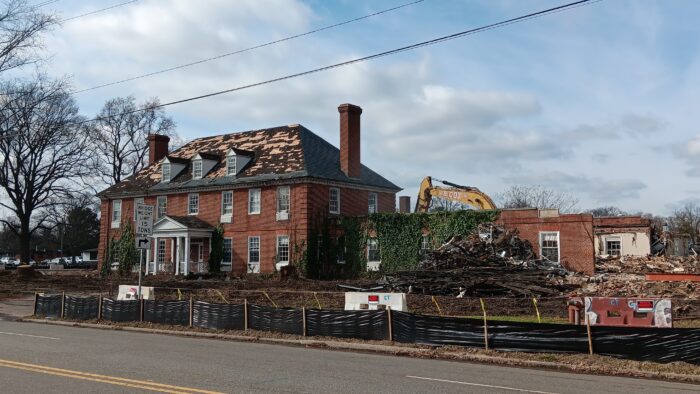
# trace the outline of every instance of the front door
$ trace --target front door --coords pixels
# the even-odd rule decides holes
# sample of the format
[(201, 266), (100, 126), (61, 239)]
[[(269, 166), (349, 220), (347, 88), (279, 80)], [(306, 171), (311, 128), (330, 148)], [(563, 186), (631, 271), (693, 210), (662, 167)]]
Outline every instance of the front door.
[(191, 264), (190, 269), (191, 272), (202, 272), (203, 254), (203, 246), (202, 242), (191, 242), (190, 249), (190, 253), (189, 260)]

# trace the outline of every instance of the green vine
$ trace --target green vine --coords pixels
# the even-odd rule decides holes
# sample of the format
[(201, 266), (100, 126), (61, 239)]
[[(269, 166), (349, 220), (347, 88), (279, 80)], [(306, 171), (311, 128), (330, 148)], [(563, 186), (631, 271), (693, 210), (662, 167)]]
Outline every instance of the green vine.
[(216, 273), (220, 272), (222, 259), (223, 259), (223, 241), (224, 229), (220, 224), (213, 232), (211, 240), (211, 250), (209, 256), (209, 273)]
[(139, 252), (136, 248), (135, 243), (135, 236), (130, 221), (126, 221), (122, 228), (121, 236), (119, 240), (116, 252), (119, 263), (119, 271), (121, 275), (123, 275), (131, 272), (132, 268), (139, 263)]

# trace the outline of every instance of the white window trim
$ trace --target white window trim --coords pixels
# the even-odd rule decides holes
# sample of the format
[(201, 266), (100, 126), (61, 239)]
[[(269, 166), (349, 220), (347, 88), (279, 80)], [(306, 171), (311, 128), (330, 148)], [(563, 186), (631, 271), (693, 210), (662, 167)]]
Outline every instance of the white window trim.
[[(341, 196), (340, 189), (338, 188), (332, 187), (330, 188), (329, 189), (329, 213), (334, 214), (340, 214), (341, 208)], [(337, 191), (337, 200), (336, 209), (335, 211), (331, 209), (331, 203), (332, 199), (331, 198), (332, 192), (333, 190)]]
[[(261, 213), (262, 203), (262, 192), (260, 188), (252, 188), (248, 190), (248, 214), (251, 215), (255, 214), (259, 214)], [(258, 207), (257, 211), (253, 211), (252, 208), (251, 200), (252, 194), (256, 191), (257, 191), (258, 197)]]
[(377, 246), (377, 249), (375, 249), (379, 252), (380, 250), (380, 248), (378, 240), (376, 237), (372, 237), (368, 239), (367, 250), (367, 261), (370, 262), (381, 262), (381, 254), (379, 253), (379, 260), (369, 260), (369, 254), (370, 250), (369, 245), (369, 240), (371, 239), (375, 241)]
[[(278, 235), (277, 238), (276, 247), (277, 263), (289, 263), (291, 250), (290, 249), (290, 240), (288, 235)], [(280, 260), (279, 257), (280, 239), (282, 239), (283, 238), (287, 238), (287, 259), (285, 260)]]
[[(199, 214), (199, 204), (200, 206), (199, 194), (197, 193), (190, 193), (189, 195), (188, 193), (187, 206), (187, 211), (188, 215), (190, 215), (195, 216)], [(194, 213), (193, 214), (190, 210), (191, 203), (190, 205), (190, 200), (192, 196), (197, 196), (197, 211)]]
[[(159, 239), (158, 241), (156, 252), (156, 262), (160, 264), (161, 264), (165, 263), (165, 259), (167, 252), (167, 247), (166, 240), (164, 239)], [(163, 253), (162, 254), (162, 260), (161, 257), (161, 245), (163, 246), (162, 249)]]
[[(111, 228), (119, 228), (121, 223), (121, 219), (123, 211), (123, 203), (121, 199), (117, 200), (112, 200), (111, 224)], [(119, 205), (119, 216), (115, 221), (115, 216), (114, 214), (115, 210), (115, 206), (118, 201)]]
[(134, 213), (134, 221), (138, 220), (137, 219), (137, 206), (140, 202), (140, 204), (145, 204), (145, 199), (142, 197), (138, 198), (134, 198), (134, 205), (133, 209)]
[[(368, 213), (377, 213), (378, 211), (378, 194), (375, 192), (369, 192), (368, 195)], [(371, 203), (370, 203), (372, 199), (372, 195), (374, 198), (374, 210), (371, 209), (372, 205)]]
[[(162, 163), (161, 166), (161, 182), (164, 183), (169, 183), (172, 177), (172, 167), (170, 163)], [(164, 168), (168, 167), (168, 175), (166, 178)]]
[[(221, 196), (221, 215), (220, 222), (223, 223), (231, 223), (233, 218), (234, 201), (233, 198), (233, 191), (222, 191)], [(225, 213), (224, 208), (224, 196), (230, 193), (231, 197), (231, 212), (229, 213)]]
[[(201, 179), (203, 176), (203, 163), (202, 159), (196, 159), (192, 161), (192, 173), (193, 179)], [(196, 170), (198, 166), (199, 168), (199, 175), (196, 174)]]
[[(290, 186), (278, 186), (276, 193), (276, 221), (282, 221), (289, 220), (290, 213), (291, 209), (291, 190)], [(287, 190), (287, 210), (280, 210), (280, 190), (285, 189)]]
[(224, 261), (222, 256), (221, 267), (223, 272), (230, 272), (232, 271), (233, 261), (233, 238), (231, 237), (224, 237), (224, 242), (222, 243), (222, 247), (226, 240), (230, 240), (231, 245), (230, 260), (231, 261)]
[[(167, 196), (157, 196), (156, 201), (156, 215), (158, 219), (163, 217), (167, 215)], [(159, 208), (159, 202), (161, 201), (164, 200), (165, 202), (165, 208), (164, 212), (160, 215)]]
[(608, 248), (608, 244), (607, 246), (608, 241), (618, 241), (620, 244), (620, 256), (624, 256), (623, 250), (623, 246), (622, 237), (620, 236), (607, 236), (603, 237), (603, 245), (604, 253), (608, 255), (610, 254)]
[(548, 234), (556, 234), (557, 238), (557, 247), (558, 261), (554, 262), (561, 264), (562, 257), (561, 254), (561, 243), (560, 232), (558, 231), (540, 231), (538, 236), (540, 257), (544, 256), (543, 255), (542, 253), (543, 247), (542, 248), (543, 239), (543, 235)]
[[(237, 173), (237, 166), (236, 155), (232, 154), (229, 154), (226, 159), (227, 160), (226, 164), (226, 168), (227, 176), (235, 176)], [(230, 163), (233, 163), (233, 171), (231, 171), (231, 168)]]
[(260, 265), (262, 260), (261, 249), (261, 237), (259, 236), (249, 236), (248, 239), (247, 248), (248, 252), (247, 261), (246, 272), (249, 273), (251, 263), (251, 240), (255, 238), (257, 238), (258, 242), (258, 261), (253, 265), (257, 265), (258, 269), (258, 274), (260, 271)]

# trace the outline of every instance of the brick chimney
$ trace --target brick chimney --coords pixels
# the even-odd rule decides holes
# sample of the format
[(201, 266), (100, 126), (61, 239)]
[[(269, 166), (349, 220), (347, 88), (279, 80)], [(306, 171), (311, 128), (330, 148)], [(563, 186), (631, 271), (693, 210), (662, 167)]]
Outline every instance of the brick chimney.
[(155, 162), (160, 160), (167, 155), (168, 151), (168, 146), (170, 138), (166, 135), (152, 134), (148, 134), (149, 152), (149, 165)]
[(338, 110), (340, 114), (340, 165), (341, 169), (348, 177), (357, 178), (361, 177), (360, 146), (360, 120), (362, 109), (358, 106), (346, 103), (339, 106)]
[(399, 212), (402, 213), (409, 213), (411, 212), (410, 203), (410, 196), (399, 196)]

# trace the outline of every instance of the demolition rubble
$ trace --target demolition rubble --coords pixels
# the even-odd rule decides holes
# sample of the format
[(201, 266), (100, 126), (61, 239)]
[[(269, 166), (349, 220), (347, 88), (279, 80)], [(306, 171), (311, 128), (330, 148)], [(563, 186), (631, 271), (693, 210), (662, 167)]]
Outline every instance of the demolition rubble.
[(456, 236), (436, 250), (427, 251), (423, 260), (419, 262), (415, 270), (401, 271), (384, 277), (380, 282), (392, 290), (418, 294), (441, 295), (455, 295), (459, 297), (502, 296), (510, 297), (537, 296), (559, 296), (573, 289), (571, 285), (566, 283), (567, 271), (560, 266), (543, 259), (536, 259), (532, 246), (529, 242), (520, 238), (516, 230), (507, 230), (492, 224), (480, 226), (478, 230), (464, 238)]

